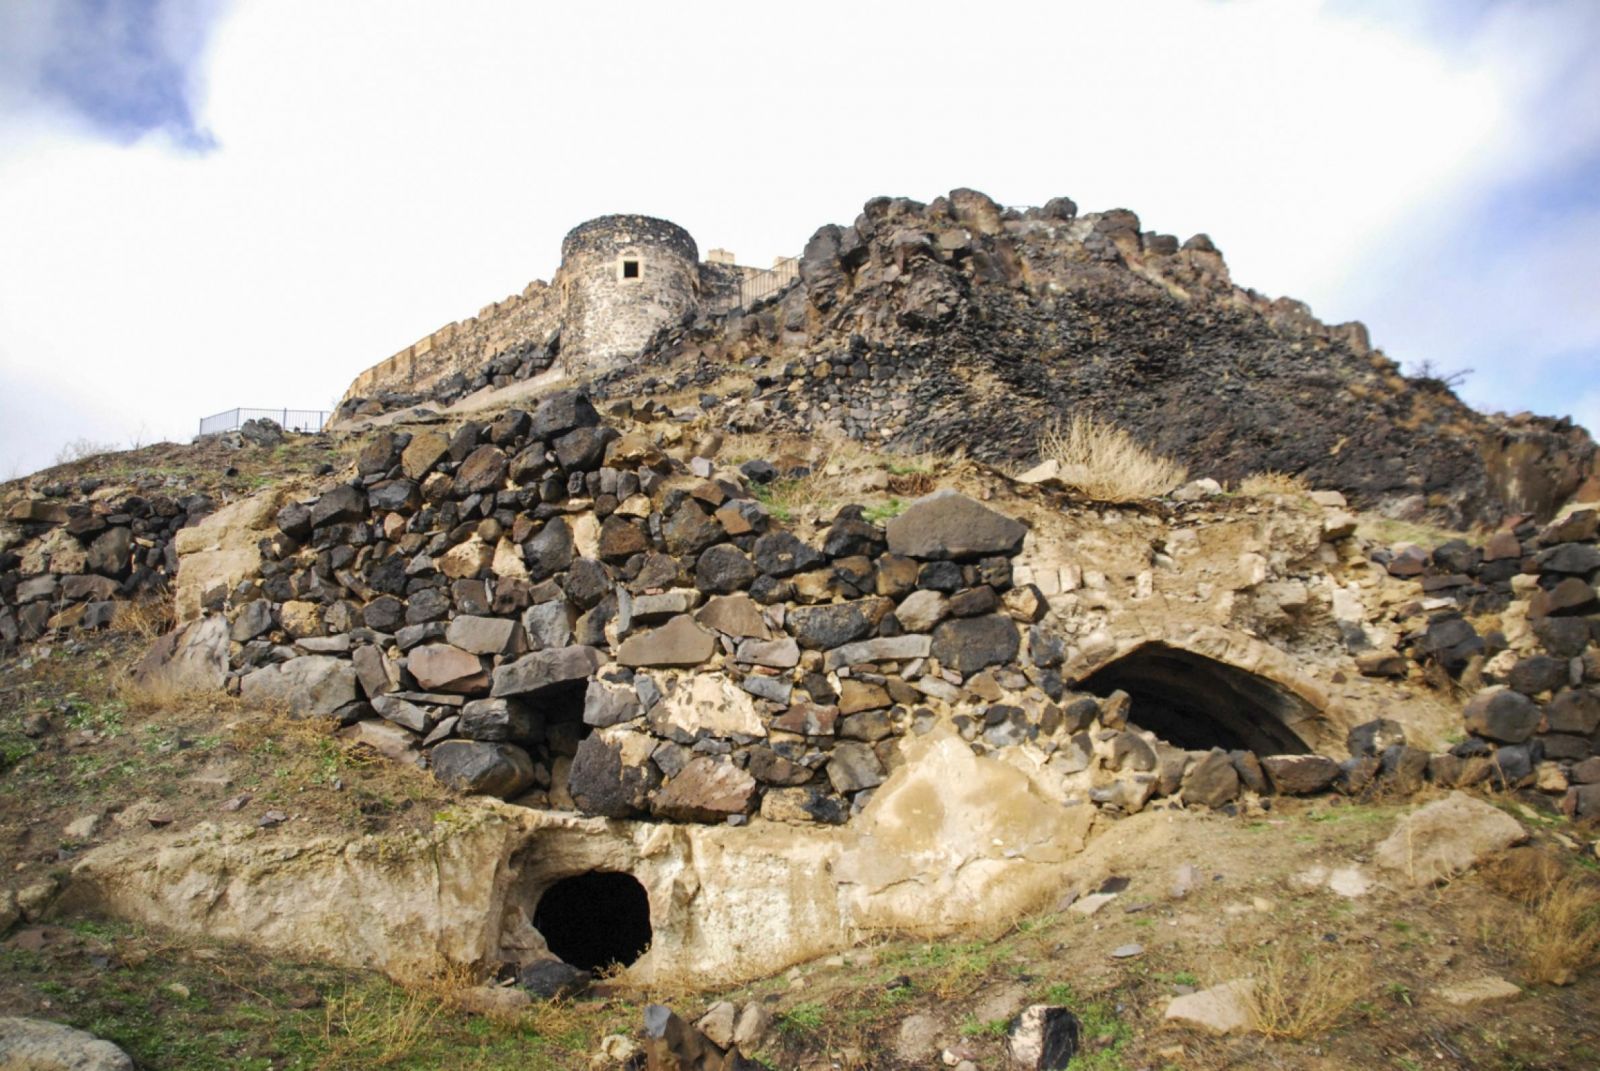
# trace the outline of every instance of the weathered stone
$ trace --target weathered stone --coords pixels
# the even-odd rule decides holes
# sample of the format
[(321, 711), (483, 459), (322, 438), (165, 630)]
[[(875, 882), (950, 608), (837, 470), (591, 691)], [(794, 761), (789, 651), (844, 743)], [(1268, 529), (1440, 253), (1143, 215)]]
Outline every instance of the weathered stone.
[(698, 755), (679, 773), (658, 790), (652, 804), (653, 813), (676, 821), (718, 822), (732, 815), (747, 814), (754, 807), (758, 785), (752, 774), (727, 761)]
[(267, 666), (250, 672), (241, 679), (241, 698), (248, 704), (259, 706), (283, 705), (295, 716), (330, 715), (357, 699), (355, 670), (349, 661), (329, 656), (313, 655), (292, 659), (282, 664)]
[(233, 622), (229, 636), (236, 642), (244, 643), (257, 637), (273, 628), (273, 618), (271, 604), (262, 598), (245, 604), (240, 610)]
[(489, 679), (479, 656), (447, 644), (424, 644), (411, 650), (406, 657), (406, 668), (425, 691), (448, 692), (462, 694), (478, 691), (488, 686)]
[(773, 787), (764, 792), (760, 807), (760, 814), (764, 819), (774, 822), (844, 824), (849, 818), (849, 803), (821, 786), (809, 785), (800, 787)]
[(1008, 617), (1001, 615), (987, 615), (978, 617), (948, 620), (937, 626), (932, 637), (931, 654), (943, 666), (967, 676), (989, 666), (1013, 662), (1019, 650), (1020, 642), (1016, 624)]
[(455, 489), (457, 494), (462, 496), (498, 490), (504, 486), (508, 469), (509, 461), (504, 451), (494, 445), (484, 445), (476, 448), (461, 464), (455, 475)]
[(1346, 749), (1353, 755), (1377, 755), (1389, 747), (1407, 742), (1402, 725), (1392, 720), (1380, 718), (1356, 726), (1347, 732)]
[(1537, 728), (1540, 718), (1539, 708), (1523, 694), (1505, 688), (1478, 694), (1463, 709), (1463, 720), (1468, 731), (1487, 739), (1503, 743), (1519, 743), (1529, 738)]
[(758, 538), (753, 549), (753, 559), (756, 566), (763, 574), (774, 577), (785, 577), (817, 567), (826, 561), (826, 557), (788, 531), (773, 531)]
[(719, 525), (713, 520), (693, 501), (687, 500), (680, 504), (678, 508), (662, 525), (662, 536), (669, 554), (681, 558), (692, 557), (724, 538), (725, 534)]
[(583, 813), (623, 819), (647, 811), (650, 794), (661, 782), (659, 768), (647, 760), (654, 745), (650, 737), (636, 733), (607, 734), (597, 731), (581, 741), (569, 772), (568, 789), (575, 803)]
[(521, 794), (534, 784), (535, 774), (533, 763), (527, 752), (513, 744), (483, 742), (471, 740), (449, 740), (435, 746), (430, 754), (431, 767), (436, 779), (458, 792), (508, 798)]
[(892, 701), (887, 691), (878, 685), (853, 679), (846, 679), (840, 683), (838, 707), (840, 714), (846, 715), (861, 711), (885, 708), (891, 705)]
[(1219, 749), (1215, 749), (1191, 765), (1184, 779), (1182, 793), (1185, 802), (1216, 808), (1237, 798), (1240, 786), (1239, 777), (1227, 753)]
[(623, 666), (696, 666), (710, 659), (716, 648), (716, 636), (700, 627), (690, 615), (679, 615), (660, 628), (631, 636), (622, 643), (617, 652), (617, 659)]
[(814, 650), (828, 650), (865, 637), (873, 627), (869, 599), (851, 602), (819, 606), (805, 606), (793, 608), (788, 614), (787, 623), (802, 648)]
[(422, 498), (420, 488), (414, 481), (407, 479), (399, 479), (377, 483), (367, 490), (371, 509), (378, 511), (409, 513), (415, 512), (421, 506)]
[(537, 651), (494, 670), (492, 696), (498, 698), (513, 696), (536, 696), (561, 686), (588, 679), (605, 661), (600, 652), (589, 646), (573, 645)]
[(637, 693), (630, 685), (591, 680), (586, 689), (583, 716), (584, 723), (597, 728), (605, 728), (624, 723), (640, 716), (643, 712)]
[(1410, 669), (1406, 658), (1393, 650), (1376, 650), (1362, 653), (1356, 656), (1357, 669), (1363, 676), (1386, 678), (1404, 678)]
[(922, 589), (908, 594), (895, 610), (896, 617), (907, 632), (930, 632), (947, 614), (947, 598), (938, 591)]
[(124, 527), (111, 527), (95, 538), (88, 549), (87, 566), (92, 572), (105, 576), (118, 578), (128, 575), (133, 539), (131, 529)]
[(1173, 998), (1168, 1004), (1163, 1019), (1216, 1035), (1248, 1032), (1253, 1026), (1252, 995), (1254, 984), (1250, 979), (1239, 979)]
[(1594, 733), (1600, 726), (1600, 698), (1594, 690), (1569, 688), (1556, 695), (1546, 707), (1545, 718), (1550, 732), (1579, 734), (1586, 736)]
[(746, 588), (760, 575), (756, 567), (746, 555), (736, 547), (726, 544), (708, 547), (698, 558), (695, 571), (695, 583), (699, 590), (716, 595), (729, 595)]
[(553, 1001), (573, 998), (583, 993), (594, 979), (592, 973), (551, 957), (542, 957), (530, 963), (521, 964), (516, 971), (517, 985), (534, 999), (545, 1001)]
[(530, 647), (539, 650), (566, 646), (571, 641), (575, 616), (573, 609), (565, 600), (557, 599), (533, 605), (523, 612), (522, 621), (523, 629)]
[(1600, 596), (1592, 586), (1582, 579), (1569, 576), (1547, 591), (1541, 589), (1529, 600), (1529, 618), (1536, 619), (1548, 616), (1560, 616), (1586, 614), (1600, 607)]
[(437, 430), (425, 429), (414, 433), (410, 442), (401, 453), (401, 466), (407, 477), (413, 480), (422, 480), (445, 455), (449, 447), (449, 437)]
[(932, 644), (930, 636), (909, 634), (895, 637), (882, 637), (858, 641), (828, 651), (825, 657), (825, 669), (830, 672), (844, 666), (891, 661), (905, 661), (929, 656)]
[(1339, 771), (1338, 763), (1322, 755), (1279, 755), (1261, 757), (1260, 761), (1276, 793), (1287, 795), (1310, 795), (1328, 789), (1338, 777)]
[(1579, 576), (1587, 576), (1600, 570), (1600, 547), (1575, 543), (1556, 545), (1539, 553), (1534, 562), (1539, 572)]
[(798, 644), (792, 637), (785, 637), (766, 641), (750, 639), (740, 643), (736, 650), (735, 661), (741, 664), (754, 665), (783, 669), (792, 668), (799, 664), (800, 652)]
[(811, 736), (827, 736), (834, 735), (840, 712), (836, 705), (823, 705), (807, 702), (794, 702), (788, 711), (772, 721), (773, 730)]
[(750, 694), (770, 701), (781, 707), (789, 705), (793, 687), (788, 680), (776, 677), (752, 674), (741, 681), (741, 687)]
[(1010, 1023), (1007, 1040), (1007, 1051), (1013, 1066), (1029, 1071), (1065, 1071), (1078, 1051), (1081, 1029), (1079, 1019), (1066, 1007), (1036, 1003), (1026, 1008)]
[(1457, 791), (1448, 797), (1423, 806), (1400, 819), (1392, 833), (1374, 850), (1375, 865), (1392, 872), (1415, 887), (1424, 887), (1457, 875), (1526, 838), (1526, 832), (1515, 820), (1493, 806)]
[(697, 622), (706, 627), (736, 638), (747, 638), (762, 641), (769, 640), (772, 634), (765, 621), (758, 606), (746, 595), (722, 595), (714, 597), (694, 615)]
[(575, 390), (565, 390), (543, 399), (530, 415), (529, 435), (535, 439), (550, 440), (575, 428), (593, 426), (600, 424), (600, 416), (585, 394)]
[(886, 779), (886, 774), (873, 748), (864, 743), (842, 742), (835, 745), (829, 756), (826, 771), (830, 782), (837, 792), (850, 793), (878, 786)]
[(965, 559), (997, 554), (1012, 555), (1020, 549), (1028, 529), (1020, 522), (998, 513), (964, 495), (946, 490), (918, 499), (900, 515), (890, 520), (885, 528), (891, 553), (924, 560)]
[(515, 699), (491, 699), (471, 700), (462, 706), (456, 728), (456, 734), (466, 739), (490, 742), (535, 742), (543, 738), (543, 721), (527, 704)]
[(131, 1058), (116, 1045), (84, 1031), (49, 1021), (16, 1017), (0, 1017), (0, 1067), (12, 1071), (134, 1071), (135, 1066)]
[(368, 510), (366, 495), (359, 489), (348, 485), (340, 485), (325, 493), (310, 507), (309, 521), (313, 528), (320, 528), (332, 524), (353, 523), (365, 520)]
[(1546, 655), (1533, 655), (1519, 660), (1512, 668), (1506, 681), (1514, 691), (1530, 696), (1556, 690), (1568, 682), (1568, 670), (1567, 661)]
[(1157, 757), (1153, 748), (1143, 737), (1131, 732), (1118, 732), (1112, 740), (1108, 763), (1109, 768), (1115, 771), (1128, 770), (1144, 772), (1154, 770), (1157, 764)]
[(523, 560), (532, 580), (543, 580), (568, 568), (574, 558), (575, 544), (572, 532), (564, 519), (557, 517), (548, 521), (541, 530), (522, 546)]
[(384, 719), (418, 734), (428, 733), (438, 723), (438, 711), (434, 708), (415, 703), (405, 696), (396, 694), (385, 694), (372, 699), (371, 704), (373, 710)]
[(636, 524), (617, 514), (611, 514), (601, 525), (597, 552), (603, 561), (622, 561), (648, 549), (650, 544), (642, 529)]
[(569, 472), (589, 472), (599, 468), (604, 458), (607, 444), (619, 436), (613, 428), (601, 426), (574, 429), (556, 438), (553, 444), (554, 451), (563, 470)]

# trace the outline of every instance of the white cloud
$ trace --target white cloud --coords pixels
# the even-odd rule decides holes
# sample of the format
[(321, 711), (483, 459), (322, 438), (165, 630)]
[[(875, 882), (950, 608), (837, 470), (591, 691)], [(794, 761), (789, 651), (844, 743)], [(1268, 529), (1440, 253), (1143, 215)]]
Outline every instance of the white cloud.
[[(41, 464), (73, 436), (127, 439), (142, 421), (166, 436), (187, 437), (197, 416), (238, 405), (327, 406), (358, 371), (437, 327), (554, 271), (561, 234), (584, 218), (616, 210), (664, 215), (754, 264), (799, 249), (816, 225), (852, 220), (864, 200), (880, 192), (926, 198), (968, 184), (1011, 204), (1070, 194), (1086, 210), (1128, 206), (1157, 230), (1212, 233), (1242, 284), (1306, 299), (1329, 318), (1361, 317), (1373, 291), (1352, 285), (1352, 274), (1439, 206), (1471, 202), (1471, 192), (1524, 165), (1503, 162), (1542, 80), (1535, 48), (1574, 64), (1572, 43), (1504, 12), (1494, 17), (1504, 47), (1486, 53), (1477, 36), (1454, 52), (1382, 19), (1339, 16), (1305, 0), (1218, 5), (1180, 0), (1140, 5), (889, 5), (818, 3), (787, 11), (779, 29), (740, 6), (327, 3), (281, 0), (231, 10), (204, 55), (197, 122), (217, 136), (217, 151), (195, 158), (156, 136), (125, 148), (88, 138), (53, 111), (12, 109), (0, 122), (0, 226), (11, 252), (0, 264), (0, 469)], [(55, 438), (10, 419), (27, 403), (11, 385), (24, 372), (121, 423), (98, 437), (67, 412)], [(1396, 294), (1395, 337), (1411, 330), (1402, 306), (1425, 307), (1428, 283), (1379, 258), (1381, 292)], [(1415, 317), (1419, 337), (1449, 339), (1450, 316)], [(1547, 168), (1575, 148), (1527, 146)], [(1542, 259), (1528, 272), (1547, 288), (1557, 261)], [(1596, 306), (1576, 283), (1575, 318)], [(1448, 304), (1482, 300), (1471, 287), (1450, 294)]]

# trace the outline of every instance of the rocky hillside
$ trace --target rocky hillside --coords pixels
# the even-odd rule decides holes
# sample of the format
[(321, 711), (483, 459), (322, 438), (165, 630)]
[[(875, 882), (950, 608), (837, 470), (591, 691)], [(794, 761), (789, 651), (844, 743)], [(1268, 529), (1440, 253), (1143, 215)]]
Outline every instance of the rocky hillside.
[[(599, 385), (617, 395), (692, 389), (732, 424), (832, 431), (910, 451), (966, 452), (993, 463), (1034, 457), (1040, 427), (1083, 410), (1127, 427), (1146, 443), (1223, 482), (1265, 469), (1303, 475), (1315, 485), (1341, 489), (1362, 507), (1409, 519), (1429, 518), (1462, 527), (1524, 512), (1544, 518), (1576, 494), (1589, 499), (1600, 486), (1600, 460), (1590, 436), (1564, 419), (1484, 416), (1463, 405), (1437, 378), (1409, 378), (1369, 340), (1362, 324), (1323, 325), (1300, 301), (1267, 298), (1233, 283), (1221, 253), (1204, 234), (1186, 240), (1141, 230), (1137, 215), (1123, 209), (1082, 215), (1066, 197), (1026, 210), (1003, 208), (976, 191), (958, 190), (927, 205), (902, 198), (870, 200), (851, 226), (825, 226), (807, 242), (796, 286), (755, 307), (724, 316), (709, 315), (663, 332), (635, 366)], [(432, 405), (545, 368), (560, 340), (526, 339), (541, 360), (508, 360), (472, 379), (451, 380)], [(416, 396), (347, 400), (347, 415), (419, 403)]]

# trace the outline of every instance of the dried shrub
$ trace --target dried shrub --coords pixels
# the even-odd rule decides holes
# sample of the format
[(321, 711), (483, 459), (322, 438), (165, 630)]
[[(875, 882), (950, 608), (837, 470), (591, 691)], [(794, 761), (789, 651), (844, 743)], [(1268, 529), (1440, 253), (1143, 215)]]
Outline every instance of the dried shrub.
[(1366, 993), (1370, 983), (1370, 964), (1365, 958), (1335, 947), (1297, 948), (1274, 946), (1259, 957), (1249, 970), (1253, 980), (1246, 999), (1255, 1028), (1265, 1036), (1284, 1039), (1304, 1039), (1321, 1034), (1341, 1024)]
[(1519, 957), (1525, 979), (1534, 984), (1569, 985), (1582, 971), (1600, 963), (1600, 881), (1574, 869), (1555, 852), (1536, 848), (1510, 850), (1485, 870), (1485, 883), (1520, 906), (1508, 925), (1500, 929), (1508, 948)]
[(174, 606), (170, 597), (158, 594), (116, 604), (111, 627), (119, 631), (132, 633), (147, 641), (153, 641), (172, 629), (176, 623)]
[(1039, 454), (1042, 459), (1056, 461), (1060, 467), (1059, 479), (1066, 485), (1097, 501), (1114, 503), (1135, 501), (1160, 496), (1184, 482), (1188, 475), (1185, 467), (1146, 448), (1121, 428), (1087, 415), (1074, 415), (1067, 424), (1053, 423), (1039, 437)]
[(1239, 494), (1249, 497), (1265, 497), (1273, 495), (1291, 495), (1302, 494), (1310, 490), (1310, 485), (1304, 476), (1273, 470), (1265, 470), (1251, 474), (1239, 482), (1237, 490)]

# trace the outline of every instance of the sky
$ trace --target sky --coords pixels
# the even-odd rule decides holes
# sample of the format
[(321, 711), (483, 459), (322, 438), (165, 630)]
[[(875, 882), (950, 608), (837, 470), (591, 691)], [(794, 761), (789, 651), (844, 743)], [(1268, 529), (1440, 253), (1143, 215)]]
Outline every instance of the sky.
[(966, 185), (1014, 206), (1070, 195), (1084, 211), (1130, 207), (1150, 230), (1214, 238), (1239, 285), (1305, 300), (1324, 321), (1362, 320), (1391, 359), (1448, 373), (1470, 369), (1460, 393), (1478, 409), (1562, 414), (1600, 430), (1600, 3), (1467, 0), (1147, 0), (893, 4), (876, 2), (536, 4), (479, 0), (5, 0), (0, 3), (0, 479), (50, 465), (69, 443), (135, 444), (192, 437), (200, 417), (237, 406), (330, 408), (356, 374), (428, 333), (555, 272), (562, 234), (585, 218), (618, 211), (665, 216), (752, 265), (797, 252), (819, 225), (848, 222), (877, 194), (929, 199)]

